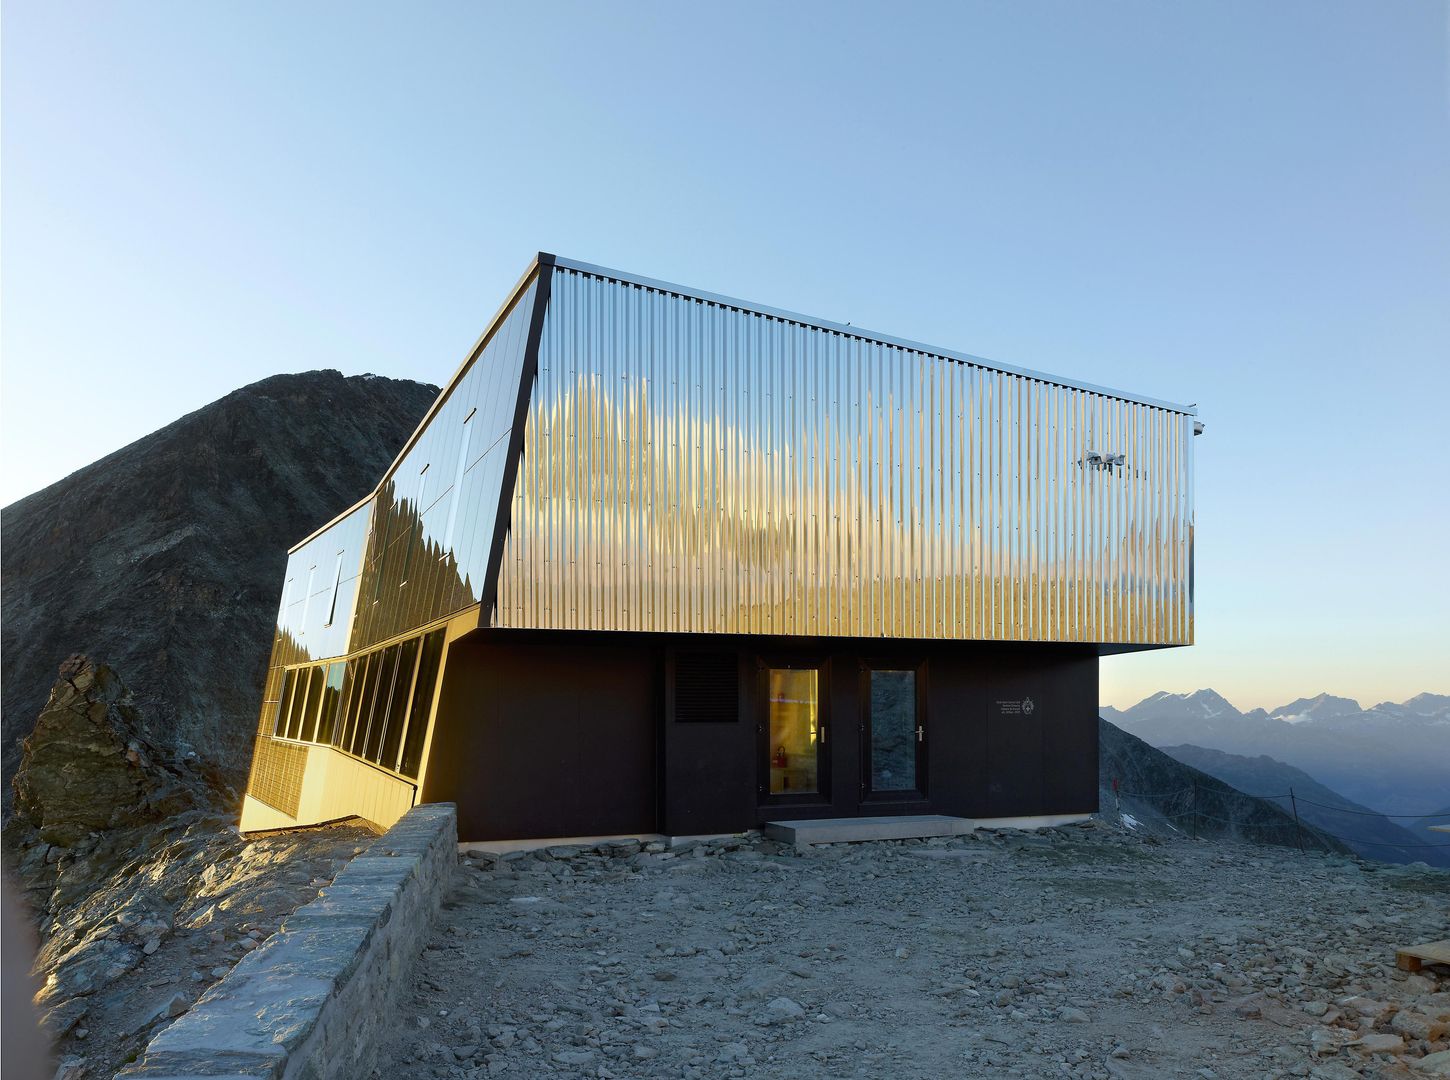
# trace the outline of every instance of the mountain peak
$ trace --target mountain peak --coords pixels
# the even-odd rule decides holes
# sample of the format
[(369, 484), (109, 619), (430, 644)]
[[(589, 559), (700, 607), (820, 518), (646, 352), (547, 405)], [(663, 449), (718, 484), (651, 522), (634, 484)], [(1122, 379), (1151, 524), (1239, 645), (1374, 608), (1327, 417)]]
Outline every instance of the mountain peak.
[(1351, 716), (1359, 714), (1364, 711), (1359, 703), (1353, 699), (1334, 696), (1327, 693), (1322, 693), (1312, 698), (1301, 698), (1271, 711), (1270, 715), (1278, 719), (1293, 723), (1311, 720), (1320, 720), (1333, 717)]

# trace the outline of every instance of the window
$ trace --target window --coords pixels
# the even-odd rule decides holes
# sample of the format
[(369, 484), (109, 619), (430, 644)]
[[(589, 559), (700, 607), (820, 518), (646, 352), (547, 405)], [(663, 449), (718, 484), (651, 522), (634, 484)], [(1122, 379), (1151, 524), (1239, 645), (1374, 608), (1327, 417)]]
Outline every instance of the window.
[(360, 757), (376, 690), (381, 664), (381, 653), (372, 653), (363, 658), (364, 666), (357, 703), (348, 736), (348, 744), (342, 748)]
[(381, 739), (381, 747), (376, 762), (385, 768), (396, 771), (399, 751), (406, 722), (408, 702), (412, 686), (418, 651), (419, 640), (415, 638), (404, 641), (395, 647), (398, 651), (398, 663), (393, 694), (391, 698)]
[(322, 700), (324, 684), (326, 680), (326, 670), (322, 667), (313, 667), (309, 674), (305, 710), (301, 718), (299, 738), (303, 741), (312, 742), (316, 740), (319, 706)]
[(439, 629), (425, 636), (422, 640), (418, 669), (399, 771), (412, 778), (416, 778), (420, 768), (444, 641), (444, 631)]
[(465, 474), (473, 426), (471, 422), (477, 409), (471, 411), (464, 421), (458, 460), (451, 498), (449, 515), (444, 534), (441, 559), (446, 559), (451, 551), (456, 520), (461, 498), (461, 490)]
[(393, 771), (417, 778), (444, 644), (444, 630), (440, 629), (353, 658), (282, 671), (278, 702), (270, 730), (275, 737), (332, 746)]
[(314, 564), (309, 568), (307, 582), (305, 590), (303, 608), (298, 631), (299, 636), (306, 633), (317, 566)]
[(409, 521), (407, 523), (405, 547), (403, 554), (403, 562), (399, 577), (399, 588), (408, 583), (414, 550), (423, 544), (422, 523), (422, 515), (425, 508), (425, 496), (429, 467), (426, 463), (418, 475), (414, 509), (408, 512)]
[(394, 695), (400, 648), (395, 644), (383, 650), (376, 693), (369, 724), (360, 755), (374, 762), (378, 761), (383, 731), (385, 727), (391, 700)]
[(288, 711), (290, 706), (290, 699), (296, 674), (293, 670), (284, 670), (283, 679), (279, 696), (278, 709), (274, 719), (273, 734), (278, 737), (286, 737)]
[(335, 620), (338, 596), (340, 589), (341, 574), (345, 552), (340, 550), (337, 554), (330, 604), (327, 617), (324, 627), (330, 627)]
[(330, 744), (333, 738), (336, 719), (343, 694), (344, 678), (347, 666), (346, 662), (335, 662), (327, 666), (322, 692), (322, 699), (315, 742), (322, 744)]
[(818, 671), (814, 669), (769, 669), (768, 674), (768, 750), (770, 757), (769, 792), (776, 795), (820, 792), (819, 757), (821, 734), (818, 689)]

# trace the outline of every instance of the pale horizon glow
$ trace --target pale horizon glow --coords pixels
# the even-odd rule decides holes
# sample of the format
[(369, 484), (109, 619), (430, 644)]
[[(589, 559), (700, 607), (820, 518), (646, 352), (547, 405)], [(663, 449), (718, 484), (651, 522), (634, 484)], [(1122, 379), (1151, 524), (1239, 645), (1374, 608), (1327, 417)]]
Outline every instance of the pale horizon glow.
[(1101, 702), (1125, 708), (1156, 691), (1212, 687), (1245, 712), (1327, 692), (1371, 704), (1450, 690), (1450, 502), (1443, 414), (1450, 395), (1450, 143), (1446, 5), (1439, 1), (1088, 5), (745, 3), (728, 8), (490, 5), (52, 5), (16, 0), (0, 14), (0, 289), (0, 502), (9, 503), (243, 385), (279, 372), (327, 368), (445, 382), (535, 252), (545, 250), (1168, 401), (1197, 402), (1208, 432), (1197, 441), (1196, 646), (1104, 659)]

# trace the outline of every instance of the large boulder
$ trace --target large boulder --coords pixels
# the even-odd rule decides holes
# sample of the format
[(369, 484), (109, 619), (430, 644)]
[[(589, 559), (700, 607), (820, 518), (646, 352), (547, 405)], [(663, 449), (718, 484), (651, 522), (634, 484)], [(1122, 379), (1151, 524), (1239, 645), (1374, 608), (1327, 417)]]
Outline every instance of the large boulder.
[(213, 787), (199, 767), (167, 760), (149, 738), (128, 690), (110, 667), (75, 655), (64, 663), (31, 735), (23, 741), (21, 763), (13, 782), (15, 817), (33, 827), (40, 842), (68, 849), (94, 832), (158, 821), (210, 803)]

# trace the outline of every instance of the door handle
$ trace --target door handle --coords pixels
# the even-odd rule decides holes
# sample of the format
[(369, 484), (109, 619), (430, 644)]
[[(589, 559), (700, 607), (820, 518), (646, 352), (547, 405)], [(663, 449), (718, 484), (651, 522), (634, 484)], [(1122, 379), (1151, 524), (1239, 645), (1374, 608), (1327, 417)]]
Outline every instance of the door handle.
[(915, 730), (917, 742), (920, 743), (924, 741), (924, 726), (918, 726)]

